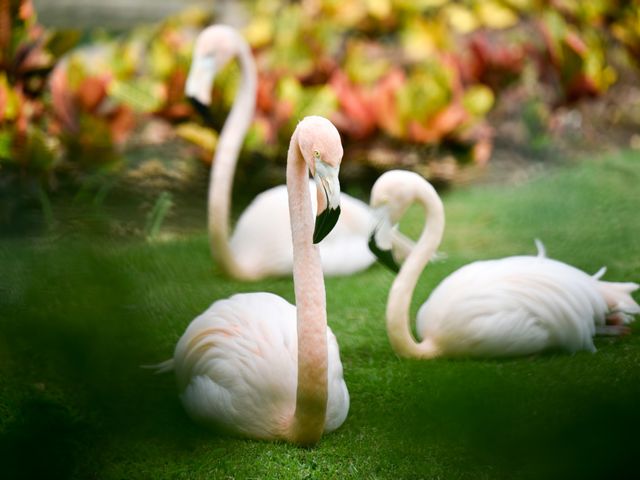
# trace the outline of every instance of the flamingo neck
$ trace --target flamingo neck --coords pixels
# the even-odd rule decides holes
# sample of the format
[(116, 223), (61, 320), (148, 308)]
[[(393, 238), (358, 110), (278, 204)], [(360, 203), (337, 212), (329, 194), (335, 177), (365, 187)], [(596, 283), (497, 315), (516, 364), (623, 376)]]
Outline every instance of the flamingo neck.
[(416, 341), (411, 332), (410, 313), (411, 302), (416, 285), (422, 272), (440, 244), (444, 230), (445, 222), (444, 209), (441, 201), (434, 188), (429, 183), (421, 183), (421, 187), (416, 192), (416, 201), (423, 206), (427, 218), (422, 232), (414, 247), (404, 262), (400, 271), (394, 281), (388, 298), (386, 315), (387, 319), (387, 333), (393, 349), (399, 356), (409, 358), (426, 358), (434, 356), (434, 346), (427, 338), (420, 343)]
[(328, 393), (326, 318), (326, 304), (324, 282), (318, 246), (312, 243), (314, 224), (308, 184), (308, 170), (300, 152), (296, 133), (293, 134), (288, 154), (287, 169), (287, 182), (293, 246), (293, 273), (297, 318), (298, 372), (295, 410), (288, 434), (290, 441), (305, 445), (316, 443), (322, 435), (325, 421)]
[(257, 81), (256, 69), (249, 46), (243, 43), (239, 47), (239, 52), (238, 56), (242, 74), (238, 91), (234, 100), (233, 106), (220, 134), (212, 164), (210, 176), (208, 203), (208, 224), (210, 235), (210, 245), (213, 257), (219, 262), (225, 272), (236, 278), (245, 278), (249, 274), (244, 271), (234, 254), (229, 243), (231, 197), (233, 181), (237, 161), (244, 138), (254, 116), (255, 108)]

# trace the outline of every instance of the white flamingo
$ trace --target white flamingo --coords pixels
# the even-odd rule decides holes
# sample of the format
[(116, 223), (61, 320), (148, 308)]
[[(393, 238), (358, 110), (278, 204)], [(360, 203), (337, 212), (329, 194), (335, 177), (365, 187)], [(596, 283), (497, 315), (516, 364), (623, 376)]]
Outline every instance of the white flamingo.
[(388, 237), (388, 228), (398, 222), (408, 207), (416, 201), (424, 208), (427, 218), (422, 234), (400, 269), (389, 293), (386, 312), (388, 336), (392, 347), (399, 356), (426, 359), (442, 356), (466, 356), (489, 357), (525, 355), (548, 349), (581, 350), (595, 351), (592, 337), (599, 328), (603, 333), (619, 334), (629, 330), (626, 326), (640, 310), (631, 295), (639, 286), (635, 283), (620, 283), (600, 281), (604, 268), (593, 277), (565, 263), (546, 258), (543, 245), (538, 241), (538, 256), (517, 256), (494, 260), (473, 262), (452, 273), (437, 286), (417, 313), (417, 331), (421, 340), (416, 342), (410, 331), (409, 311), (414, 289), (421, 273), (441, 242), (445, 221), (443, 205), (434, 188), (420, 176), (410, 172), (395, 170), (382, 174), (372, 189), (371, 206), (383, 212), (384, 219), (369, 244), (385, 264), (393, 267), (394, 260)]
[[(208, 224), (212, 254), (227, 274), (239, 280), (255, 280), (266, 277), (290, 274), (294, 265), (291, 244), (287, 240), (290, 236), (290, 223), (287, 208), (287, 188), (283, 185), (272, 188), (258, 195), (239, 218), (232, 236), (228, 235), (232, 184), (239, 152), (255, 111), (257, 78), (255, 64), (248, 44), (234, 28), (222, 25), (214, 25), (203, 30), (196, 40), (192, 63), (184, 92), (204, 117), (211, 115), (207, 107), (211, 102), (211, 88), (216, 73), (234, 57), (238, 58), (242, 76), (233, 106), (220, 135), (212, 164), (208, 203)], [(335, 228), (319, 247), (324, 273), (328, 275), (347, 275), (367, 268), (376, 260), (367, 247), (367, 240), (375, 222), (366, 203), (342, 193), (341, 198), (342, 213)], [(411, 244), (405, 237), (393, 234), (399, 250), (407, 250)], [(316, 185), (309, 181), (312, 203), (315, 209)]]
[[(173, 359), (156, 366), (159, 372), (175, 369), (181, 400), (188, 414), (197, 422), (224, 428), (236, 434), (259, 439), (280, 439), (302, 444), (314, 444), (324, 432), (335, 430), (345, 421), (349, 406), (349, 395), (344, 380), (337, 342), (326, 321), (325, 290), (318, 248), (311, 240), (320, 241), (335, 224), (340, 202), (338, 175), (342, 152), (339, 134), (331, 122), (321, 117), (306, 117), (298, 125), (291, 139), (287, 164), (287, 177), (294, 257), (293, 278), (297, 308), (278, 296), (266, 292), (239, 294), (215, 302), (202, 314), (193, 320), (177, 344)], [(309, 170), (318, 179), (324, 193), (315, 230), (307, 182)]]

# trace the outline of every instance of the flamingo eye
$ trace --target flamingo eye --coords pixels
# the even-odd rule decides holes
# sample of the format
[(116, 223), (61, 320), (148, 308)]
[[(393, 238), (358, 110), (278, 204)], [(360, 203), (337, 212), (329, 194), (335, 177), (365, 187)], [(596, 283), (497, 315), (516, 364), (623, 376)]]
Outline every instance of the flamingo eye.
[(313, 154), (314, 154), (315, 159), (318, 160), (320, 159), (320, 152), (318, 150), (314, 150)]

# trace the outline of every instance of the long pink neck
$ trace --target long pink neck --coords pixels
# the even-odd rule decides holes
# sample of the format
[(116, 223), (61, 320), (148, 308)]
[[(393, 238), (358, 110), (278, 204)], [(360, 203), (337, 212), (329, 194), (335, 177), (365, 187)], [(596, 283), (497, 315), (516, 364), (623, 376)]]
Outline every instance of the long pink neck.
[(325, 420), (328, 394), (327, 359), (327, 342), (326, 331), (327, 327), (325, 289), (318, 246), (312, 243), (314, 224), (308, 184), (308, 170), (300, 152), (296, 131), (290, 143), (287, 165), (287, 183), (292, 231), (293, 251), (293, 274), (297, 311), (298, 379), (295, 411), (289, 434), (289, 440), (304, 445), (313, 444), (319, 440), (323, 432)]
[(393, 284), (388, 298), (386, 315), (387, 319), (387, 333), (393, 349), (400, 356), (410, 358), (428, 358), (434, 356), (435, 352), (433, 344), (427, 339), (420, 343), (415, 340), (411, 332), (410, 313), (411, 300), (418, 280), (428, 262), (432, 258), (441, 242), (445, 224), (444, 210), (441, 200), (431, 185), (421, 182), (416, 192), (416, 199), (424, 207), (427, 217), (424, 228), (420, 237), (404, 262)]
[(213, 160), (210, 178), (208, 204), (208, 223), (210, 238), (210, 245), (213, 257), (218, 261), (226, 273), (236, 278), (242, 279), (246, 276), (230, 248), (229, 242), (231, 194), (236, 165), (239, 154), (244, 138), (252, 120), (255, 110), (257, 79), (256, 69), (249, 46), (243, 43), (239, 47), (239, 58), (242, 74), (238, 92), (235, 97), (234, 104), (221, 132)]

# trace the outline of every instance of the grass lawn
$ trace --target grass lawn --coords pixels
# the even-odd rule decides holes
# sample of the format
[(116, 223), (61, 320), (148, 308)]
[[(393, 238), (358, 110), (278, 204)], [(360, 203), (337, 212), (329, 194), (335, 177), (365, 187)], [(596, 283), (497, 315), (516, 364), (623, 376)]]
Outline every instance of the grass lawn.
[[(352, 277), (327, 279), (329, 322), (337, 336), (352, 401), (348, 419), (338, 431), (323, 438), (316, 449), (303, 449), (283, 444), (229, 438), (194, 425), (180, 407), (172, 375), (155, 376), (137, 366), (167, 359), (188, 322), (214, 301), (237, 292), (272, 291), (293, 302), (292, 280), (279, 279), (247, 284), (227, 280), (211, 262), (205, 233), (164, 243), (108, 239), (97, 234), (0, 240), (0, 478), (160, 479), (165, 478), (348, 478), (361, 479), (618, 478), (638, 469), (640, 419), (640, 333), (636, 325), (630, 337), (597, 339), (598, 353), (554, 354), (498, 361), (457, 360), (411, 361), (397, 359), (388, 345), (384, 324), (385, 301), (393, 276), (380, 265)], [(550, 256), (595, 273), (603, 264), (609, 267), (605, 280), (640, 281), (640, 153), (628, 153), (588, 160), (575, 167), (554, 170), (519, 186), (473, 186), (444, 194), (447, 225), (442, 250), (448, 258), (428, 267), (419, 284), (413, 304), (415, 312), (437, 282), (460, 266), (477, 259), (535, 252), (533, 238), (542, 238)], [(414, 235), (421, 228), (422, 218), (414, 208), (402, 226)]]

